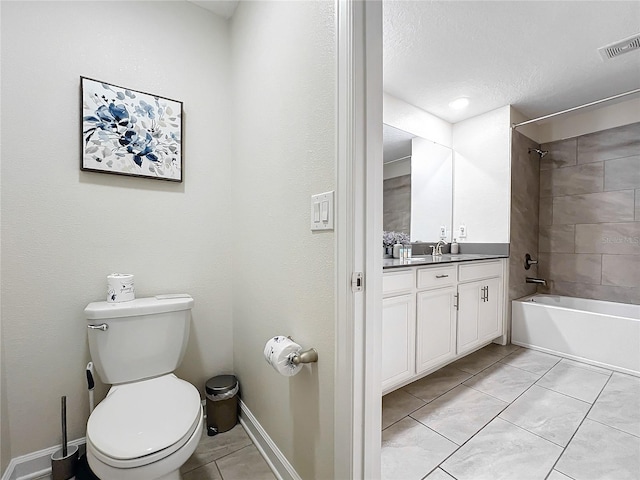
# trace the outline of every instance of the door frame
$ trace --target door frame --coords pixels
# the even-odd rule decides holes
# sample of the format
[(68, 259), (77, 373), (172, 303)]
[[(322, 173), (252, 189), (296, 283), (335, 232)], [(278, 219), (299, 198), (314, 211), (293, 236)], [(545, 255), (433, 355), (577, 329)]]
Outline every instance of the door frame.
[[(381, 244), (382, 222), (382, 6), (381, 0), (336, 0), (337, 65), (336, 246), (336, 334), (334, 412), (334, 478), (375, 480), (381, 478), (381, 375), (380, 354), (381, 350), (382, 266)], [(364, 274), (364, 288), (359, 292), (352, 291), (352, 275), (356, 271)]]

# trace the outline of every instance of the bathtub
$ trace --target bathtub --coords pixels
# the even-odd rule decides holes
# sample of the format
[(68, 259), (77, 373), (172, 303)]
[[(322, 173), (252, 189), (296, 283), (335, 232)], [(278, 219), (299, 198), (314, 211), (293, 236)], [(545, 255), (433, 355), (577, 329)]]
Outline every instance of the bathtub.
[(565, 357), (609, 369), (640, 376), (640, 305), (622, 304), (611, 302), (559, 296), (538, 294), (512, 301), (512, 343), (518, 345)]

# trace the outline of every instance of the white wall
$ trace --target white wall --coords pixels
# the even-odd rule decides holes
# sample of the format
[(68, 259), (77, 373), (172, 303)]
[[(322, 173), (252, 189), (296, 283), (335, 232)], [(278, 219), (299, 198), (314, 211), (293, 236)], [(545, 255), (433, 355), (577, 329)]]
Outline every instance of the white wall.
[(440, 226), (446, 226), (446, 241), (451, 243), (451, 235), (453, 180), (453, 153), (451, 149), (424, 139), (416, 137), (412, 141), (411, 182), (411, 241), (431, 242), (440, 239)]
[(452, 125), (445, 121), (413, 105), (407, 103), (384, 92), (383, 97), (383, 119), (384, 123), (404, 131), (449, 147), (452, 147)]
[[(68, 396), (69, 437), (84, 437), (88, 406), (84, 368), (89, 358), (83, 309), (91, 301), (105, 299), (105, 275), (119, 270), (134, 273), (138, 297), (165, 292), (189, 292), (195, 299), (191, 336), (186, 357), (177, 374), (201, 388), (207, 377), (232, 369), (231, 276), (230, 244), (239, 238), (231, 225), (229, 64), (227, 23), (214, 15), (188, 2), (2, 2), (2, 310), (3, 362), (12, 458), (59, 443), (59, 396)], [(184, 153), (184, 183), (180, 184), (79, 171), (79, 75), (87, 76), (184, 101), (185, 118)], [(105, 388), (96, 392), (99, 400)]]
[[(454, 165), (454, 189), (453, 236), (460, 241), (478, 243), (509, 243), (510, 207), (510, 106), (505, 106), (487, 113), (456, 123), (453, 127), (453, 147), (455, 152)], [(461, 224), (465, 224), (467, 229), (467, 239), (459, 239), (458, 229)]]
[[(234, 368), (239, 378), (244, 401), (302, 478), (333, 479), (334, 416), (334, 377), (335, 309), (334, 282), (334, 232), (310, 232), (309, 208), (311, 195), (335, 189), (336, 70), (335, 3), (330, 1), (313, 2), (241, 2), (231, 22), (235, 121), (233, 175), (237, 184), (244, 187), (235, 191), (232, 211), (234, 216), (233, 241)], [(264, 360), (262, 354), (265, 342), (275, 334), (290, 335), (303, 346), (317, 348), (320, 361), (289, 378), (278, 375)]]

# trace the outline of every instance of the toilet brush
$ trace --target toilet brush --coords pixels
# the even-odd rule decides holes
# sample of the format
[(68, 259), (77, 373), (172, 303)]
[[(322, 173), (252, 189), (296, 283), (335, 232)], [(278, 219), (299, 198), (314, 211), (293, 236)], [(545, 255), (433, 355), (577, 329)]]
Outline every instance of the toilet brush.
[(66, 411), (66, 396), (61, 396), (61, 413), (62, 435), (62, 452), (64, 458), (68, 455), (68, 443), (67, 434)]
[(74, 477), (78, 458), (78, 448), (75, 444), (69, 448), (68, 444), (66, 414), (66, 396), (61, 396), (61, 416), (62, 438), (62, 448), (51, 455), (52, 475), (52, 480), (67, 480)]

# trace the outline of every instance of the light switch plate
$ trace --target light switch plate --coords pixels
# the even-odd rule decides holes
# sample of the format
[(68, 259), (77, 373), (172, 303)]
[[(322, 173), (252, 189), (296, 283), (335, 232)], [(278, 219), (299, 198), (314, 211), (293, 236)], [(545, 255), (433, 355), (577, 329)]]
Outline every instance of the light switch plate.
[(310, 217), (311, 221), (311, 231), (334, 230), (334, 191), (331, 191), (311, 196), (311, 213)]

